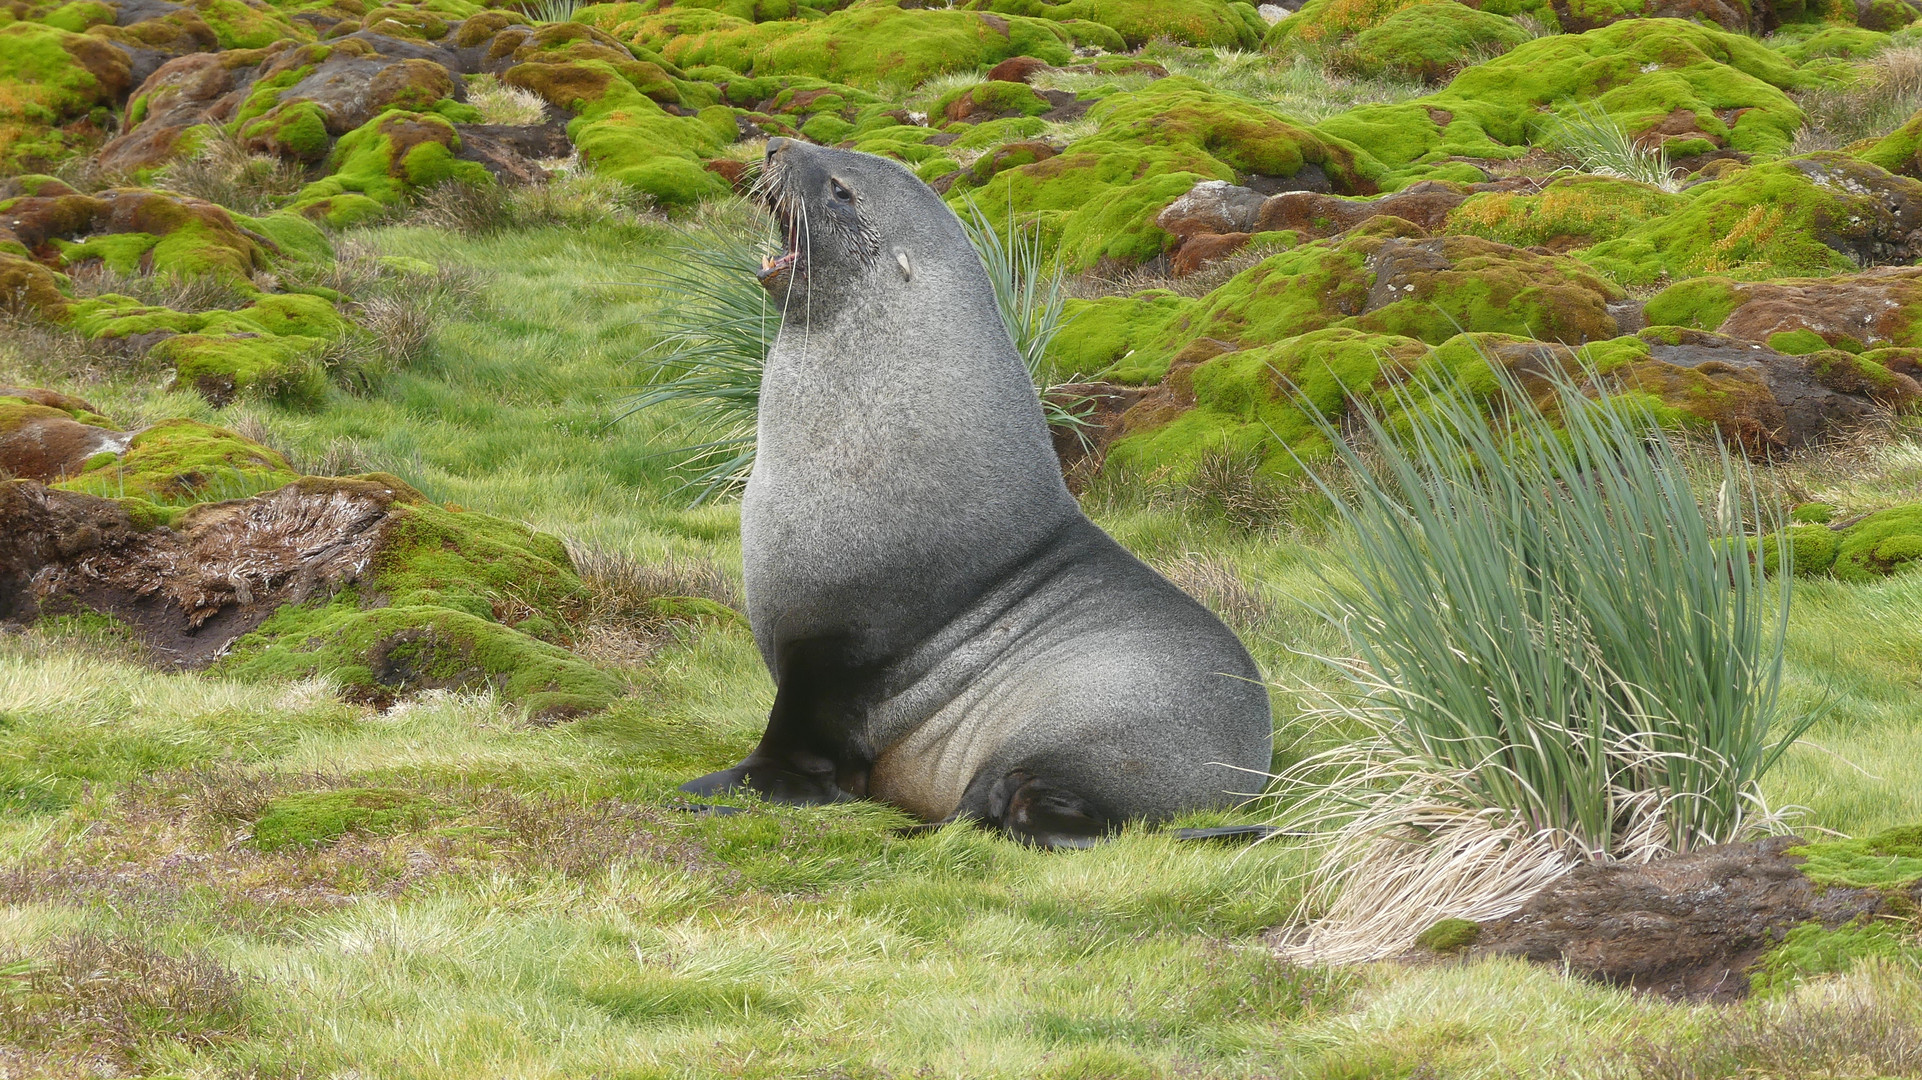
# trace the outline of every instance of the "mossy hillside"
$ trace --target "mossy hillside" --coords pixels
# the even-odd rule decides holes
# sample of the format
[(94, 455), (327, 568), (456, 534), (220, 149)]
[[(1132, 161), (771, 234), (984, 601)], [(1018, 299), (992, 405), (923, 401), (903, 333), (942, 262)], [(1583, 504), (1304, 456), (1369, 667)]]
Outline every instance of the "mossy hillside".
[(1600, 176), (1578, 176), (1553, 179), (1537, 194), (1495, 191), (1474, 193), (1447, 216), (1446, 232), (1477, 236), (1518, 247), (1546, 246), (1557, 251), (1574, 250), (1621, 236), (1634, 229), (1661, 218), (1686, 205), (1686, 198), (1642, 183)]
[(1339, 190), (1354, 193), (1372, 192), (1381, 166), (1355, 147), (1296, 124), (1248, 100), (1181, 76), (1162, 79), (1139, 91), (1113, 94), (1094, 105), (1086, 115), (1098, 128), (1053, 158), (999, 173), (971, 197), (1000, 228), (1010, 213), (1040, 221), (1066, 267), (1085, 270), (1105, 260), (1133, 264), (1154, 258), (1171, 246), (1174, 238), (1154, 225), (1155, 215), (1203, 179), (1237, 181), (1251, 174), (1290, 178), (1311, 162), (1325, 171)]
[(482, 165), (454, 157), (461, 141), (452, 123), (434, 114), (394, 111), (380, 115), (339, 139), (328, 159), (334, 173), (301, 189), (293, 208), (335, 228), (376, 218), (421, 188), (452, 180), (479, 186), (491, 185), (494, 180)]
[(1449, 0), (1403, 7), (1380, 24), (1362, 31), (1337, 54), (1341, 66), (1371, 77), (1396, 76), (1440, 83), (1470, 64), (1513, 49), (1529, 40), (1529, 34), (1512, 20)]
[[(1586, 368), (1606, 378), (1613, 392), (1663, 427), (1706, 434), (1720, 427), (1733, 438), (1751, 409), (1773, 400), (1760, 378), (1738, 371), (1681, 367), (1654, 358), (1648, 336), (1635, 334), (1591, 343), (1580, 351), (1510, 334), (1467, 331), (1431, 345), (1417, 338), (1350, 326), (1308, 332), (1279, 342), (1220, 353), (1221, 338), (1201, 338), (1174, 359), (1156, 396), (1130, 414), (1129, 431), (1110, 448), (1108, 461), (1132, 473), (1184, 478), (1213, 454), (1230, 454), (1279, 476), (1297, 471), (1296, 458), (1313, 463), (1330, 451), (1314, 415), (1339, 423), (1355, 401), (1365, 402), (1395, 427), (1408, 399), (1418, 407), (1433, 385), (1463, 386), (1494, 410), (1504, 391), (1494, 372), (1496, 364), (1522, 378), (1549, 363), (1578, 379)], [(1384, 392), (1392, 384), (1400, 384), (1396, 395)]]
[[(1263, 51), (1285, 53), (1305, 48), (1334, 51), (1360, 34), (1383, 24), (1400, 12), (1411, 7), (1439, 2), (1435, 0), (1308, 0), (1291, 16), (1264, 30), (1262, 45)], [(1513, 15), (1525, 12), (1541, 17), (1554, 28), (1555, 13), (1548, 3), (1531, 0), (1489, 0), (1479, 8), (1493, 15)]]
[[(908, 10), (880, 5), (853, 7), (808, 21), (752, 24), (736, 20), (716, 20), (713, 29), (686, 33), (685, 16), (653, 16), (652, 25), (632, 27), (623, 40), (659, 48), (662, 55), (679, 66), (718, 65), (753, 76), (799, 74), (868, 89), (886, 86), (912, 87), (943, 73), (980, 70), (1012, 56), (1029, 55), (1060, 66), (1073, 62), (1072, 37), (1064, 28), (1048, 20), (959, 10)], [(658, 34), (673, 25), (684, 32), (664, 40)]]
[(130, 87), (133, 72), (127, 54), (100, 38), (35, 23), (17, 22), (0, 26), (0, 173), (25, 172), (57, 161), (102, 139), (111, 122), (107, 112)]
[(1583, 252), (1586, 261), (1625, 284), (1647, 284), (1670, 278), (1717, 275), (1736, 280), (1828, 275), (1857, 268), (1846, 249), (1871, 246), (1875, 224), (1892, 220), (1883, 190), (1917, 184), (1842, 154), (1820, 153), (1754, 167), (1692, 189), (1683, 208)]
[(1251, 5), (1210, 0), (973, 0), (968, 6), (1001, 14), (1026, 16), (1060, 21), (1081, 20), (1113, 29), (1126, 48), (1133, 49), (1162, 38), (1186, 45), (1253, 49), (1259, 46), (1267, 27)]
[(297, 476), (282, 454), (226, 429), (185, 418), (164, 420), (135, 434), (123, 454), (89, 462), (83, 473), (51, 486), (107, 497), (129, 497), (164, 505), (233, 496), (235, 486), (246, 486), (246, 494), (294, 481)]
[(350, 835), (380, 836), (428, 823), (437, 809), (431, 801), (409, 792), (391, 788), (358, 787), (294, 793), (274, 799), (255, 817), (251, 833), (252, 846), (264, 853), (313, 848)]
[[(1427, 237), (1409, 223), (1384, 216), (1340, 236), (1281, 252), (1239, 273), (1167, 322), (1161, 336), (1140, 347), (1132, 367), (1160, 378), (1150, 365), (1155, 356), (1172, 357), (1189, 343), (1205, 337), (1252, 347), (1331, 326), (1405, 336), (1437, 345), (1465, 331), (1503, 333), (1549, 341), (1583, 342), (1615, 336), (1617, 326), (1605, 307), (1623, 293), (1571, 258), (1540, 255), (1468, 236)], [(1391, 257), (1406, 255), (1423, 267), (1395, 279), (1394, 300), (1377, 296), (1378, 274)]]
[(502, 82), (534, 91), (555, 107), (575, 113), (567, 132), (583, 159), (598, 172), (621, 181), (667, 205), (687, 205), (726, 191), (726, 184), (720, 177), (703, 169), (700, 159), (714, 154), (738, 136), (731, 109), (714, 104), (693, 117), (671, 115), (628, 79), (621, 69), (603, 60), (575, 61), (566, 64), (522, 63), (508, 70)]
[(1452, 156), (1501, 158), (1519, 156), (1527, 147), (1552, 136), (1558, 115), (1589, 102), (1638, 135), (1682, 112), (1691, 118), (1697, 134), (1669, 139), (1670, 152), (1679, 156), (1724, 146), (1750, 154), (1770, 155), (1786, 152), (1802, 122), (1802, 111), (1784, 91), (1803, 82), (1793, 65), (1751, 38), (1672, 19), (1635, 19), (1576, 35), (1561, 35), (1528, 41), (1499, 57), (1465, 69), (1441, 91), (1409, 103), (1361, 106), (1323, 121), (1317, 129), (1360, 146), (1394, 171), (1396, 185), (1421, 177)]

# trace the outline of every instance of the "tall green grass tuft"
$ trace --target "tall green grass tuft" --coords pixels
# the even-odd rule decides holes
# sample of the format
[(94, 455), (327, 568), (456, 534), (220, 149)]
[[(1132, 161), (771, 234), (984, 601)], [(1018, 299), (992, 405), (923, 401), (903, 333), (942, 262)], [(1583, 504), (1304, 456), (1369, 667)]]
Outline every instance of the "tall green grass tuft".
[(1812, 718), (1781, 718), (1778, 706), (1790, 581), (1770, 585), (1748, 553), (1745, 526), (1766, 520), (1746, 463), (1718, 447), (1708, 463), (1714, 505), (1701, 505), (1679, 453), (1631, 399), (1589, 396), (1557, 371), (1544, 409), (1500, 365), (1490, 364), (1506, 414), (1491, 422), (1472, 390), (1447, 385), (1419, 399), (1407, 388), (1396, 391), (1394, 426), (1366, 407), (1357, 410), (1374, 445), (1364, 455), (1323, 425), (1352, 477), (1348, 497), (1322, 484), (1355, 537), (1345, 559), (1353, 582), (1330, 582), (1325, 615), (1346, 630), (1355, 658), (1332, 661), (1348, 686), (1327, 701), (1323, 717), (1357, 738), (1284, 772), (1277, 791), (1288, 827), (1314, 829), (1327, 847), (1311, 895), (1328, 916), (1299, 933), (1293, 947), (1333, 960), (1367, 959), (1401, 950), (1439, 917), (1483, 919), (1510, 912), (1541, 886), (1578, 863), (1641, 859), (1732, 840), (1772, 822), (1757, 785)]
[[(666, 294), (670, 301), (660, 312), (664, 331), (645, 390), (633, 398), (623, 416), (652, 406), (674, 403), (691, 406), (703, 433), (700, 441), (664, 452), (678, 456), (696, 505), (740, 490), (752, 468), (761, 374), (779, 327), (779, 315), (754, 277), (763, 256), (778, 246), (765, 226), (719, 220), (699, 240), (689, 233), (662, 268), (638, 283)], [(1047, 423), (1081, 437), (1093, 400), (1067, 383), (1050, 385), (1045, 357), (1048, 345), (1064, 325), (1065, 295), (1061, 273), (1048, 271), (1038, 230), (1012, 228), (1004, 235), (973, 206), (963, 222), (992, 282), (999, 311), (1036, 387)]]
[(1677, 191), (1677, 184), (1671, 176), (1666, 150), (1660, 146), (1647, 147), (1640, 145), (1623, 125), (1597, 104), (1590, 102), (1573, 102), (1563, 114), (1552, 121), (1547, 134), (1548, 145), (1576, 158), (1583, 172), (1645, 183), (1666, 191)]
[(755, 276), (763, 255), (776, 245), (765, 227), (719, 221), (704, 240), (684, 236), (663, 265), (640, 284), (659, 290), (669, 299), (659, 314), (665, 332), (655, 351), (658, 359), (649, 374), (648, 388), (632, 399), (625, 414), (670, 402), (692, 407), (702, 434), (700, 441), (665, 452), (677, 456), (695, 505), (738, 491), (745, 483), (754, 460), (757, 416), (763, 367), (779, 328), (779, 316)]

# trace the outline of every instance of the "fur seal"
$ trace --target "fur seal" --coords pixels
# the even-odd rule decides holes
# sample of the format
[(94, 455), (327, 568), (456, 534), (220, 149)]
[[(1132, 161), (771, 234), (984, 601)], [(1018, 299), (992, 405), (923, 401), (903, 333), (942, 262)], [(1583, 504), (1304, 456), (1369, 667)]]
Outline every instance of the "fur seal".
[(999, 315), (990, 281), (959, 220), (942, 200), (901, 165), (882, 157), (770, 139), (759, 191), (786, 235), (787, 251), (759, 272), (785, 317), (762, 376), (757, 454), (741, 507), (745, 587), (750, 625), (778, 687), (764, 737), (740, 765), (683, 784), (694, 795), (745, 787), (776, 801), (809, 804), (872, 797), (934, 823), (970, 818), (1037, 846), (1087, 846), (1128, 820), (1158, 820), (1251, 790), (1270, 763), (1272, 732), (1268, 694), (1246, 649), (1219, 619), (1092, 524), (1065, 486), (1033, 385)]

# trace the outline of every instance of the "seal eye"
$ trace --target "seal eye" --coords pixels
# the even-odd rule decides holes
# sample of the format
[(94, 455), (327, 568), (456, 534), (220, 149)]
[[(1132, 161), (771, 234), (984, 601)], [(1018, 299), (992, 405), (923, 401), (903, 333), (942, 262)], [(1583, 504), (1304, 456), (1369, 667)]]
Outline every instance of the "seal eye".
[(843, 202), (850, 202), (854, 199), (852, 191), (838, 179), (830, 178), (831, 187), (834, 197)]

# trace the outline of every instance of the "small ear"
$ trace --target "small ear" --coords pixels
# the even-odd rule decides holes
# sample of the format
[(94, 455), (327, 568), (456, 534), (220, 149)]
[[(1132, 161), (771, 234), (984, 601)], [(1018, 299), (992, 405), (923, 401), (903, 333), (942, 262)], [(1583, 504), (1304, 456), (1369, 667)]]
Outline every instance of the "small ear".
[(912, 263), (906, 251), (897, 248), (894, 253), (896, 262), (904, 281), (911, 280), (913, 273)]

